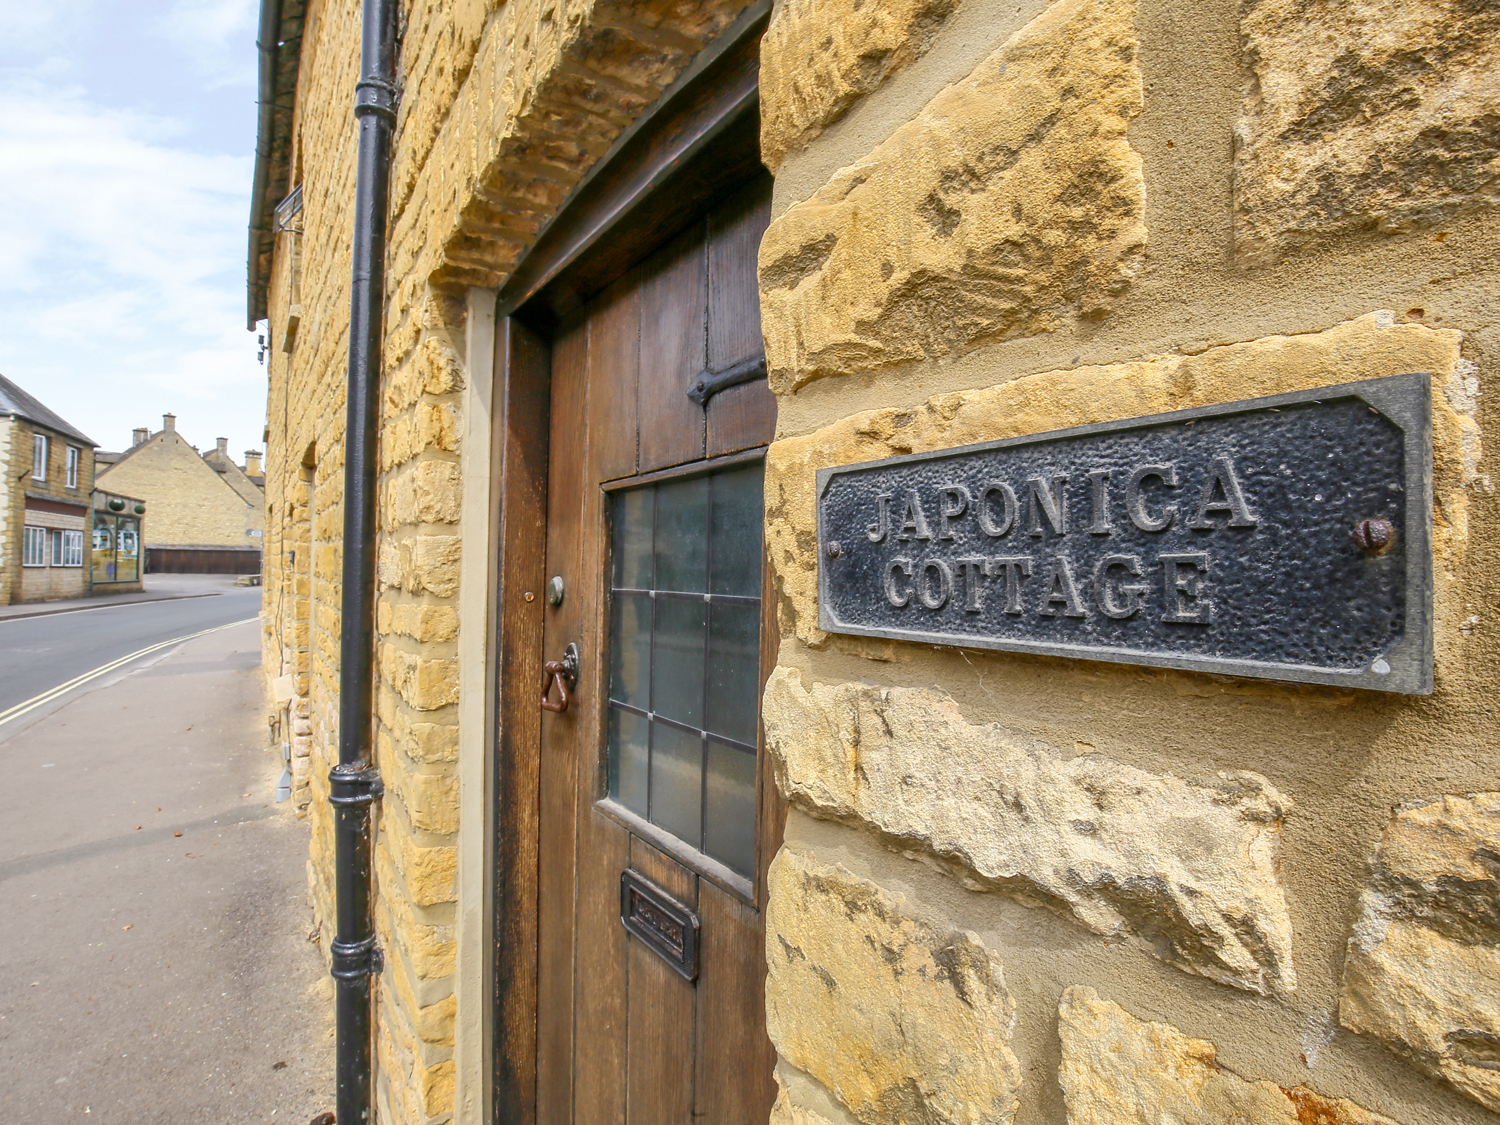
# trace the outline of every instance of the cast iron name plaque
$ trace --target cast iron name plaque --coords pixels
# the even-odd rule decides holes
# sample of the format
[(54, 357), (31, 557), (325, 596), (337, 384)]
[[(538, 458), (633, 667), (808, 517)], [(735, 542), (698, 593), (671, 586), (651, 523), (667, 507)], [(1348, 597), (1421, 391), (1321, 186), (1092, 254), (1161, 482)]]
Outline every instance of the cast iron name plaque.
[(1432, 689), (1430, 376), (1409, 374), (820, 470), (817, 480), (820, 626), (824, 631), (1424, 694)]
[(694, 981), (698, 974), (698, 941), (700, 925), (697, 915), (654, 883), (633, 870), (627, 869), (621, 874), (621, 919), (624, 926), (687, 980)]

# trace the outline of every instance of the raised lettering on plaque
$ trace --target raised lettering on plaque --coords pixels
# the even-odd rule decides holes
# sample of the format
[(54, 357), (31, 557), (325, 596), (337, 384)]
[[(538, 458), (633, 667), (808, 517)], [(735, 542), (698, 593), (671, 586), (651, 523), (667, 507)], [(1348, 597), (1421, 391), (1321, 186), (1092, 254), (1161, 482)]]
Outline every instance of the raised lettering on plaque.
[(820, 626), (824, 631), (1414, 693), (1432, 691), (1430, 377), (1410, 374), (821, 470), (818, 476)]

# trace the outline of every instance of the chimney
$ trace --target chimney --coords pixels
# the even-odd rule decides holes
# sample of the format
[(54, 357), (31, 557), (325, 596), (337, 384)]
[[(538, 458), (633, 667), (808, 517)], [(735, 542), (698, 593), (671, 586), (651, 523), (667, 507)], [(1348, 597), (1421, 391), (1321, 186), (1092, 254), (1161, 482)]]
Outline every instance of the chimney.
[(219, 437), (215, 439), (217, 447), (216, 452), (222, 457), (228, 458), (227, 449), (228, 437)]
[(144, 443), (149, 439), (150, 433), (148, 428), (143, 427), (132, 430), (132, 449)]
[(166, 431), (175, 431), (175, 415), (170, 413), (163, 414), (163, 429)]
[(261, 452), (258, 450), (247, 450), (245, 453), (245, 463), (244, 472), (249, 476), (256, 476), (261, 474)]

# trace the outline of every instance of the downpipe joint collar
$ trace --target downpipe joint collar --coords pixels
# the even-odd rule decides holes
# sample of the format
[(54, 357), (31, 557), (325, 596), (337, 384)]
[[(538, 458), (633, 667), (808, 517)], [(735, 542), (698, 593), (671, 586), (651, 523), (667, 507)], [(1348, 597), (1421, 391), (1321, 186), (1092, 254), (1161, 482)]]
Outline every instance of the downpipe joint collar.
[(354, 807), (367, 806), (383, 795), (384, 786), (379, 772), (372, 763), (336, 764), (330, 771), (330, 804), (339, 807)]
[(376, 936), (372, 934), (358, 942), (343, 942), (335, 940), (330, 944), (331, 962), (331, 976), (340, 981), (358, 981), (382, 973), (384, 965), (383, 955), (376, 943)]
[(371, 77), (364, 77), (356, 85), (355, 107), (353, 111), (356, 117), (376, 115), (393, 124), (396, 116), (397, 92), (394, 84), (383, 79)]

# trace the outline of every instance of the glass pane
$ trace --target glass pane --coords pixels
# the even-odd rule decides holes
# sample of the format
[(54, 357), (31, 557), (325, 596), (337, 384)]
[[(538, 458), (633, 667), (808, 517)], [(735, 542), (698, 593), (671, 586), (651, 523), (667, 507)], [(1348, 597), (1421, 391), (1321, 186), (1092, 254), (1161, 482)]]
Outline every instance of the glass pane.
[(708, 524), (708, 484), (706, 476), (662, 484), (657, 487), (656, 533), (655, 538), (656, 590), (705, 592), (707, 574), (706, 559)]
[(759, 597), (761, 586), (763, 466), (757, 464), (717, 474), (712, 478), (712, 523), (711, 530), (712, 582), (711, 593)]
[(701, 726), (704, 675), (705, 603), (694, 600), (672, 599), (658, 596), (655, 600), (655, 634), (653, 639), (651, 664), (652, 686), (651, 710), (686, 724)]
[(759, 604), (741, 605), (716, 603), (711, 606), (711, 620), (707, 670), (706, 729), (750, 745), (756, 744), (758, 706)]
[(742, 751), (710, 740), (708, 747), (708, 770), (706, 782), (705, 852), (742, 875), (753, 876), (755, 824), (755, 757), (753, 753)]
[(648, 688), (651, 600), (648, 595), (615, 594), (612, 605), (610, 698), (649, 710)]
[(702, 739), (699, 735), (680, 731), (659, 723), (652, 723), (651, 785), (650, 820), (696, 848), (701, 846)]
[(647, 814), (648, 722), (639, 716), (611, 707), (609, 711), (609, 794), (619, 803), (643, 816)]
[(614, 500), (612, 537), (614, 573), (613, 584), (616, 588), (649, 589), (652, 583), (651, 557), (654, 489), (643, 488), (617, 493)]

